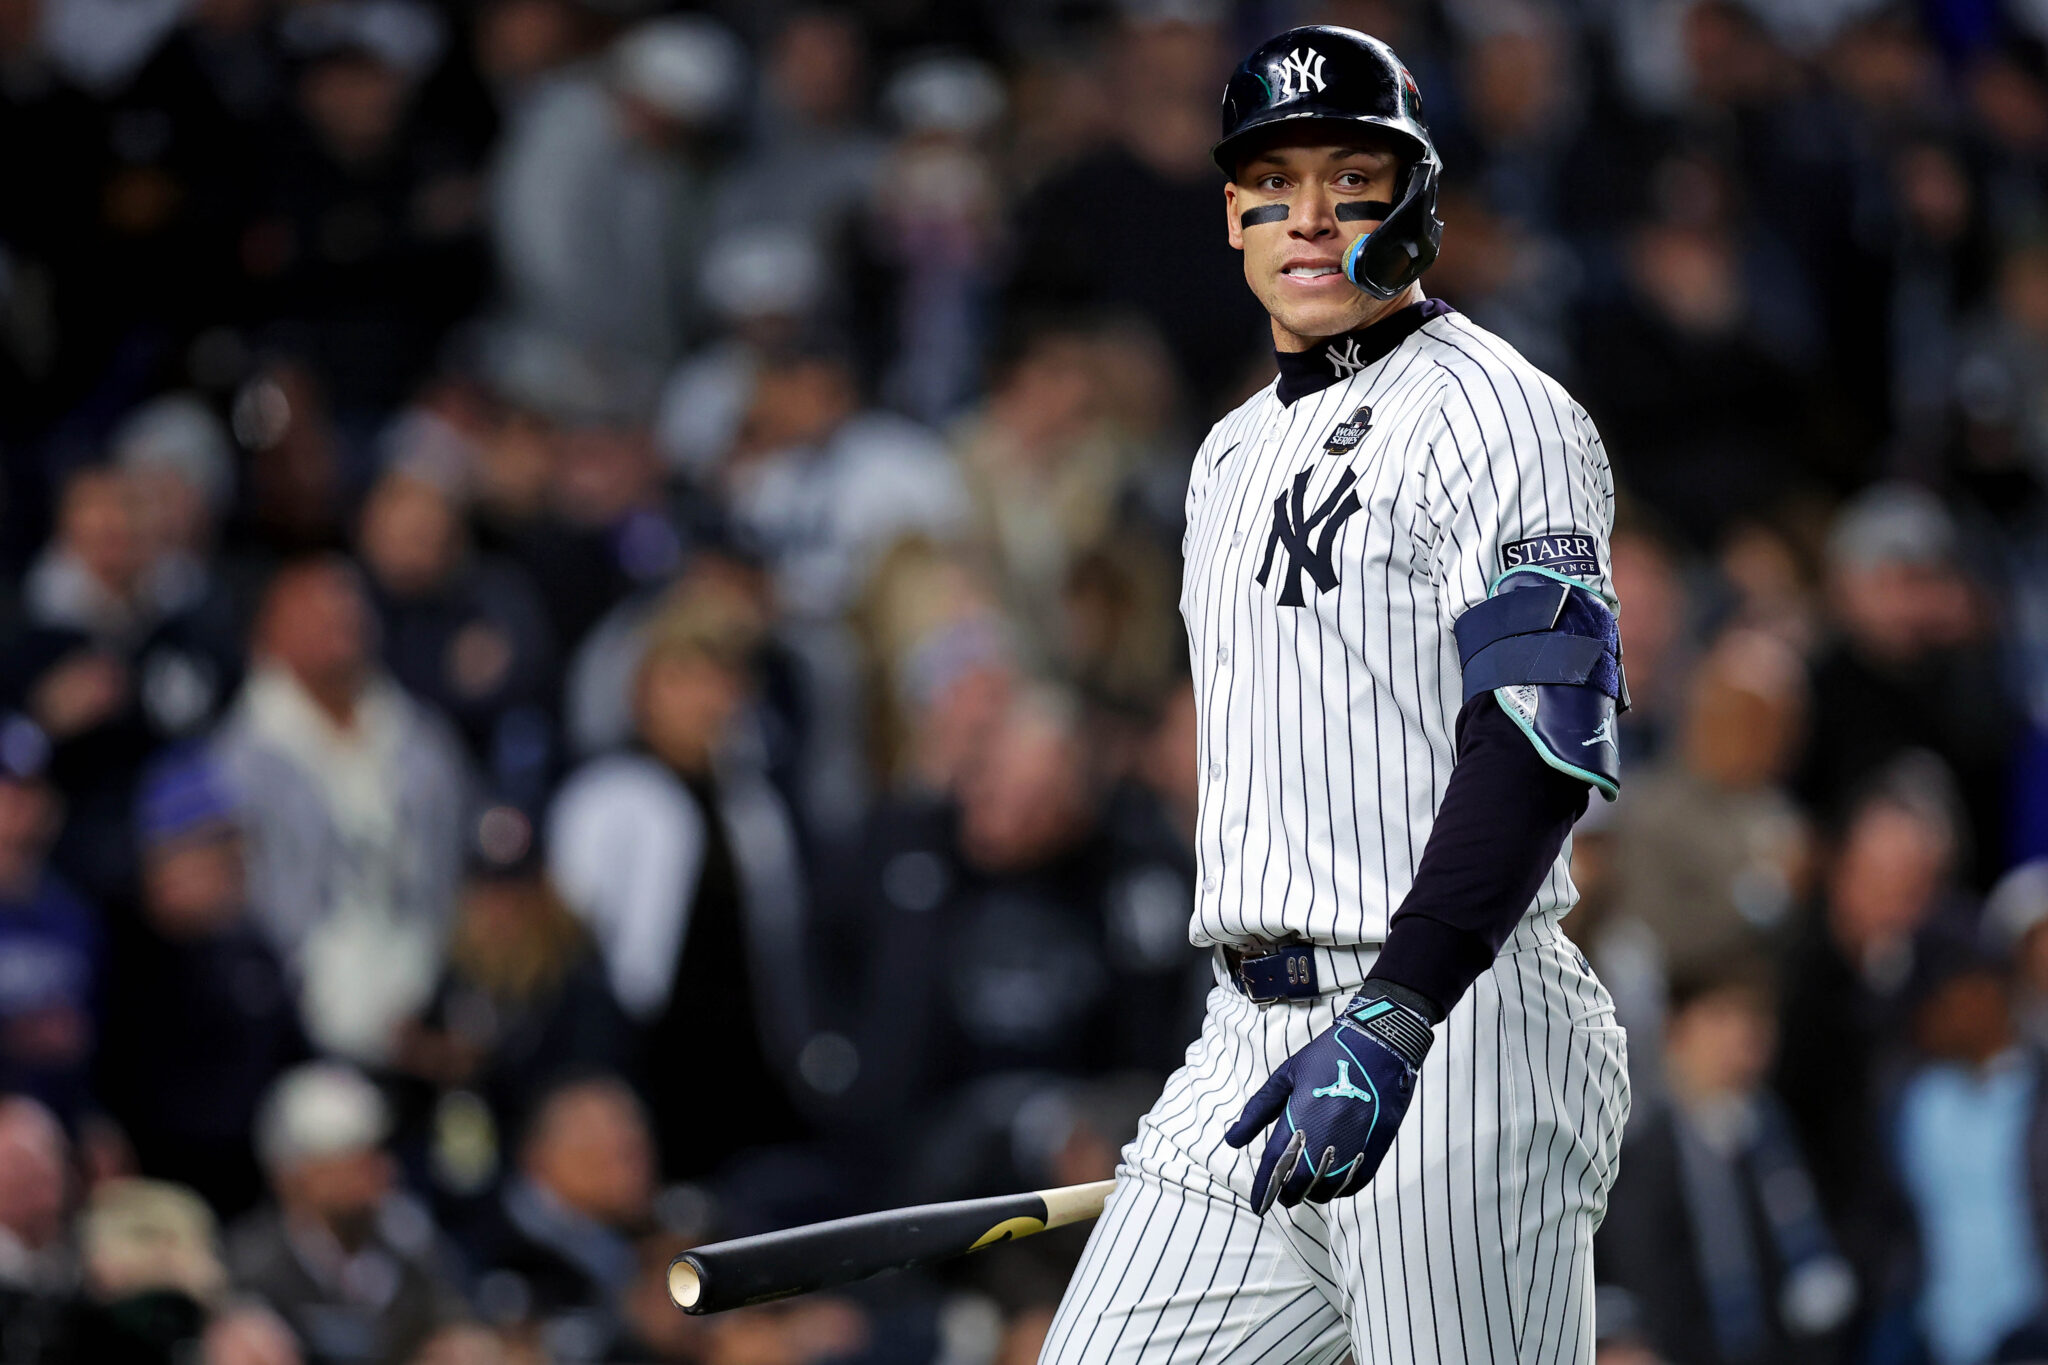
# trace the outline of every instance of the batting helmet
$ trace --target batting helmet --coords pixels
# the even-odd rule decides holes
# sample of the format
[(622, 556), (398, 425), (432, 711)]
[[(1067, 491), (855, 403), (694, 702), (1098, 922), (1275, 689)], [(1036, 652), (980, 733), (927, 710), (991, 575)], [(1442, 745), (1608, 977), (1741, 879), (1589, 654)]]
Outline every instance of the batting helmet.
[(1443, 227), (1435, 212), (1441, 165), (1431, 136), (1422, 120), (1420, 93), (1412, 76), (1386, 43), (1354, 30), (1321, 25), (1294, 28), (1264, 42), (1240, 64), (1227, 83), (1222, 104), (1222, 137), (1211, 153), (1224, 174), (1235, 176), (1238, 162), (1261, 131), (1280, 125), (1315, 122), (1383, 128), (1400, 147), (1404, 170), (1396, 188), (1396, 200), (1379, 227), (1352, 243), (1344, 258), (1345, 274), (1361, 289), (1383, 300), (1395, 296), (1420, 276), (1437, 257)]

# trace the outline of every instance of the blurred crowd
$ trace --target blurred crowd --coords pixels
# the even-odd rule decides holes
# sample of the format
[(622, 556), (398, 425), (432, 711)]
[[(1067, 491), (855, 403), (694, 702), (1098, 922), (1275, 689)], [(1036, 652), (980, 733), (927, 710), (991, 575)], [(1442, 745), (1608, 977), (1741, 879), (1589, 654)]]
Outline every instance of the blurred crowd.
[(283, 1365), (627, 1361), (1019, 1365), (1032, 1359), (1078, 1243), (1056, 1234), (931, 1275), (700, 1321), (666, 1304), (665, 1265), (691, 1243), (892, 1205), (1102, 1178), (1196, 1028), (1212, 965), (1187, 944), (1195, 796), (1193, 707), (1176, 607), (1186, 465), (1206, 425), (1272, 377), (1270, 341), (1219, 222), (1215, 100), (1239, 53), (1293, 22), (1340, 22), (1387, 38), (1414, 70), (1446, 161), (1445, 250), (1426, 285), (1565, 381), (1599, 422), (1625, 494), (1611, 550), (1631, 689), (1624, 795), (1579, 827), (1571, 931), (1611, 985), (1631, 1034), (1636, 1110), (1599, 1252), (1601, 1359), (1609, 1365), (1963, 1364), (2048, 1358), (2048, 6), (2036, 0), (1022, 0), (667, 5), (660, 0), (0, 0), (0, 1360)]

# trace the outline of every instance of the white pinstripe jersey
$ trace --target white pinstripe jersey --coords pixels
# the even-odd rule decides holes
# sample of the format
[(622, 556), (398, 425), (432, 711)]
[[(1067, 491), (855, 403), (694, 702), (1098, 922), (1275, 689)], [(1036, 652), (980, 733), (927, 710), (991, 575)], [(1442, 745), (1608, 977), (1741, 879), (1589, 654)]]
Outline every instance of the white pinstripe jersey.
[[(1191, 936), (1198, 946), (1298, 937), (1326, 945), (1376, 945), (1409, 887), (1452, 770), (1462, 677), (1451, 626), (1515, 562), (1558, 563), (1612, 597), (1607, 549), (1615, 495), (1606, 453), (1584, 409), (1508, 344), (1448, 310), (1348, 377), (1284, 405), (1270, 385), (1216, 425), (1202, 445), (1189, 480), (1182, 608), (1188, 631), (1200, 730), (1199, 878)], [(1575, 900), (1566, 841), (1531, 910), (1561, 916)], [(1340, 375), (1359, 353), (1337, 338), (1321, 356)]]

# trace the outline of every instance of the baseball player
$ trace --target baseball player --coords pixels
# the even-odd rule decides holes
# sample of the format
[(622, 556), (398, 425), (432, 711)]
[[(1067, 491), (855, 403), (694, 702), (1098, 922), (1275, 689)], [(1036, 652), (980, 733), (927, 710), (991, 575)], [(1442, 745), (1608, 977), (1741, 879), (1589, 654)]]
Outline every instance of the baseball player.
[(1418, 279), (1438, 254), (1438, 161), (1413, 78), (1384, 43), (1348, 29), (1309, 26), (1278, 35), (1251, 53), (1227, 84), (1219, 145), (1228, 236), (1270, 317), (1280, 376), (1216, 426), (1195, 457), (1188, 494), (1183, 599), (1199, 714), (1201, 781), (1194, 942), (1216, 949), (1218, 980), (1201, 1034), (1125, 1154), (1115, 1191), (1049, 1332), (1043, 1362), (1086, 1362), (1563, 1362), (1593, 1359), (1592, 1235), (1604, 1211), (1629, 1102), (1624, 1040), (1607, 993), (1558, 926), (1573, 903), (1568, 837), (1593, 788), (1612, 799), (1620, 776), (1612, 722), (1626, 705), (1607, 552), (1615, 496), (1605, 450), (1582, 408), (1508, 345), (1423, 293)]

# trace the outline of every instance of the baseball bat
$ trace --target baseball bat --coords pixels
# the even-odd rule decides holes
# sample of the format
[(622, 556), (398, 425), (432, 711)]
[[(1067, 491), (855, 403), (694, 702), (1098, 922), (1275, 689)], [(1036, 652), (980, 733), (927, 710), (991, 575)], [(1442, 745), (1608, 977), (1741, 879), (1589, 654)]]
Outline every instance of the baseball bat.
[(672, 1300), (688, 1314), (709, 1314), (851, 1283), (885, 1271), (937, 1263), (992, 1245), (1097, 1217), (1115, 1183), (1108, 1180), (1026, 1193), (889, 1210), (702, 1246), (679, 1255), (669, 1266), (668, 1285)]

